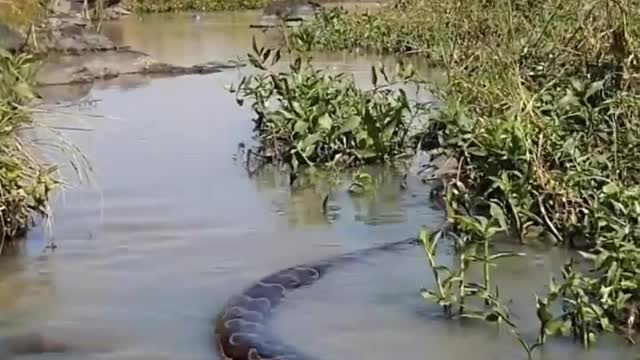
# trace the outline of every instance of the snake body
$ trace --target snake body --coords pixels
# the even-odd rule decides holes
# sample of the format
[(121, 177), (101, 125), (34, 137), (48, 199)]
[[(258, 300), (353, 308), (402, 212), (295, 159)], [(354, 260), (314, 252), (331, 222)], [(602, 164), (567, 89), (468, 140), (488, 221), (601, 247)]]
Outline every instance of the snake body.
[(312, 356), (303, 353), (277, 339), (268, 332), (266, 324), (272, 312), (281, 302), (289, 292), (299, 288), (308, 286), (314, 283), (324, 276), (328, 271), (345, 264), (355, 262), (364, 256), (383, 251), (396, 250), (419, 244), (418, 238), (407, 239), (348, 253), (316, 263), (295, 266), (278, 271), (261, 279), (230, 299), (222, 309), (217, 318), (215, 326), (215, 338), (219, 354), (225, 360), (316, 360)]
[[(363, 257), (375, 253), (406, 248), (420, 244), (420, 240), (416, 238), (407, 239), (348, 253), (315, 263), (295, 266), (278, 271), (261, 279), (230, 299), (223, 307), (217, 318), (214, 331), (217, 349), (223, 360), (317, 360), (317, 358), (304, 353), (272, 336), (267, 329), (267, 323), (273, 311), (291, 291), (314, 284), (328, 272), (340, 266), (359, 261)], [(21, 355), (51, 353), (64, 353), (83, 352), (82, 346), (61, 341), (40, 333), (30, 333), (17, 336), (0, 338), (0, 360), (9, 360)]]

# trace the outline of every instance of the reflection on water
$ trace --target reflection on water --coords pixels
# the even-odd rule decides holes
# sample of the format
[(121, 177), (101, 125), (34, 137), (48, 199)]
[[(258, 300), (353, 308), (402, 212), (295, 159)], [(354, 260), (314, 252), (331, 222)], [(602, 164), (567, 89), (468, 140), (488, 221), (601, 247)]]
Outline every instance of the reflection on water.
[[(54, 253), (41, 254), (47, 235), (39, 229), (31, 232), (22, 252), (2, 259), (0, 273), (0, 328), (3, 334), (41, 327), (88, 345), (103, 341), (117, 350), (111, 354), (75, 358), (142, 359), (216, 359), (210, 335), (213, 317), (229, 297), (262, 276), (282, 268), (414, 235), (421, 225), (436, 226), (443, 220), (440, 212), (431, 208), (425, 187), (410, 175), (406, 189), (400, 187), (401, 174), (382, 168), (371, 169), (380, 186), (374, 193), (353, 196), (345, 192), (346, 182), (329, 194), (327, 214), (322, 211), (321, 201), (326, 194), (326, 184), (289, 190), (287, 174), (267, 171), (251, 179), (233, 157), (238, 143), (251, 137), (250, 109), (237, 107), (224, 85), (239, 80), (241, 73), (233, 70), (217, 74), (158, 79), (122, 78), (89, 88), (47, 88), (50, 100), (63, 94), (97, 100), (92, 106), (77, 109), (85, 118), (58, 116), (48, 121), (68, 129), (82, 126), (86, 131), (63, 131), (92, 161), (97, 186), (74, 188), (56, 197), (53, 236), (59, 247)], [(274, 318), (273, 330), (293, 344), (326, 359), (432, 359), (520, 359), (518, 346), (506, 331), (494, 332), (492, 327), (444, 322), (432, 315), (438, 311), (422, 302), (417, 289), (432, 284), (419, 248), (365, 260), (331, 274), (313, 287), (294, 293)], [(164, 61), (190, 63), (230, 57), (245, 52), (251, 42), (251, 11), (207, 16), (196, 26), (187, 15), (147, 15), (141, 23), (133, 17), (110, 27), (124, 44), (140, 48)], [(558, 267), (567, 256), (559, 251), (532, 251), (528, 258), (505, 262), (497, 275), (505, 297), (513, 299), (518, 320), (531, 335), (535, 329), (531, 292), (547, 284), (547, 272)], [(577, 346), (554, 343), (544, 355), (544, 359), (566, 359), (570, 354), (585, 359), (632, 359), (626, 346), (603, 346), (587, 354)], [(322, 59), (325, 65), (354, 72), (359, 81), (368, 80), (371, 60), (363, 57), (346, 60), (338, 55)], [(44, 355), (39, 359), (53, 359), (57, 357)]]
[(105, 24), (104, 33), (119, 44), (131, 46), (135, 49), (151, 54), (161, 61), (187, 65), (212, 60), (226, 60), (238, 57), (243, 57), (251, 47), (252, 35), (256, 35), (258, 40), (263, 39), (264, 33), (260, 31), (250, 31), (247, 25), (254, 21), (261, 15), (259, 10), (240, 12), (224, 12), (202, 16), (200, 21), (193, 22), (190, 13), (176, 14), (161, 14), (139, 18), (134, 16), (122, 20), (115, 24)]
[(118, 88), (123, 92), (149, 85), (154, 78), (160, 78), (163, 76), (157, 75), (130, 74), (111, 79), (105, 80), (93, 83), (85, 83), (64, 85), (48, 86), (43, 86), (39, 88), (39, 92), (46, 103), (64, 103), (75, 102), (81, 100), (86, 100), (91, 94), (92, 89), (98, 90)]

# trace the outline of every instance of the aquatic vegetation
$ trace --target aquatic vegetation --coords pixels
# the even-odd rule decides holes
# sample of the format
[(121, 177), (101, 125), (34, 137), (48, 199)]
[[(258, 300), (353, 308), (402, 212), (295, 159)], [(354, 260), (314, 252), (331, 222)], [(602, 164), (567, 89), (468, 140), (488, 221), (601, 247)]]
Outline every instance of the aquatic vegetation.
[(301, 169), (315, 167), (351, 168), (366, 164), (398, 161), (411, 155), (417, 145), (415, 127), (423, 123), (429, 108), (428, 103), (410, 99), (401, 86), (413, 81), (415, 72), (411, 65), (399, 64), (392, 75), (382, 66), (374, 66), (371, 71), (372, 89), (363, 89), (355, 85), (354, 79), (343, 73), (333, 74), (311, 66), (311, 58), (294, 55), (288, 67), (288, 71), (279, 72), (276, 66), (280, 60), (281, 50), (258, 48), (254, 43), (254, 53), (249, 55), (249, 60), (258, 73), (243, 78), (238, 85), (229, 90), (235, 94), (239, 106), (249, 99), (254, 114), (255, 130), (259, 145), (254, 155), (269, 163), (289, 166), (294, 174)]
[[(446, 103), (431, 119), (420, 144), (434, 155), (456, 159), (460, 165), (456, 175), (447, 179), (443, 190), (449, 223), (448, 234), (482, 254), (477, 260), (485, 263), (491, 256), (483, 250), (491, 235), (510, 234), (520, 242), (549, 241), (581, 249), (584, 262), (565, 265), (562, 280), (552, 280), (547, 294), (536, 299), (541, 328), (536, 346), (523, 345), (528, 352), (551, 335), (573, 336), (588, 347), (600, 333), (617, 331), (630, 338), (636, 329), (640, 290), (638, 260), (640, 252), (638, 151), (640, 124), (638, 43), (640, 31), (636, 1), (592, 1), (510, 0), (455, 2), (448, 1), (416, 2), (408, 1), (393, 3), (374, 16), (330, 10), (289, 36), (292, 45), (300, 50), (333, 49), (360, 49), (393, 53), (414, 53), (446, 69), (449, 82), (438, 94)], [(449, 310), (466, 296), (463, 261), (456, 270), (447, 270), (430, 261), (438, 288), (422, 294)], [(470, 292), (489, 298), (490, 278), (474, 288)], [(435, 240), (424, 241), (428, 254)], [(459, 257), (465, 254), (466, 246), (459, 246)], [(455, 297), (453, 288), (464, 290)]]
[(374, 14), (367, 13), (352, 14), (339, 7), (325, 8), (318, 14), (317, 18), (310, 21), (293, 33), (291, 39), (293, 46), (303, 49), (311, 47), (315, 49), (333, 51), (354, 49), (388, 53), (404, 53), (415, 51), (418, 45), (428, 41), (429, 33), (426, 29), (421, 28), (422, 23), (418, 23), (412, 20), (415, 14), (408, 14), (396, 12), (380, 11)]
[(32, 117), (27, 105), (35, 98), (31, 85), (34, 74), (34, 58), (30, 55), (12, 55), (4, 51), (0, 51), (0, 254), (6, 242), (20, 235), (31, 226), (34, 215), (46, 215), (48, 211), (48, 196), (57, 184), (55, 173), (56, 168), (47, 166), (33, 157), (28, 148), (19, 137), (20, 130), (32, 124)]
[[(464, 224), (466, 232), (452, 234), (457, 248), (458, 266), (453, 268), (438, 264), (436, 260), (439, 242), (444, 238), (444, 232), (431, 232), (423, 229), (420, 236), (427, 259), (437, 286), (437, 290), (422, 289), (421, 293), (424, 298), (441, 306), (445, 314), (450, 317), (456, 316), (461, 317), (482, 319), (489, 322), (505, 322), (515, 329), (515, 325), (511, 322), (508, 310), (499, 299), (499, 287), (495, 285), (495, 292), (491, 285), (490, 267), (495, 266), (496, 260), (508, 257), (521, 256), (525, 254), (510, 252), (501, 252), (493, 254), (489, 251), (491, 241), (495, 234), (503, 229), (504, 223), (499, 224), (494, 217), (490, 219), (480, 216), (460, 218)], [(483, 272), (483, 283), (468, 281), (466, 272), (473, 263), (482, 264)], [(468, 300), (472, 298), (481, 299), (485, 306), (481, 307), (470, 305)], [(499, 208), (495, 207), (496, 214), (500, 212)], [(503, 219), (503, 215), (498, 215), (497, 219)], [(456, 313), (454, 307), (458, 308)]]
[(166, 12), (192, 10), (205, 11), (235, 10), (246, 9), (255, 9), (260, 8), (266, 5), (268, 1), (262, 0), (239, 0), (235, 1), (215, 0), (124, 0), (128, 5), (137, 12)]

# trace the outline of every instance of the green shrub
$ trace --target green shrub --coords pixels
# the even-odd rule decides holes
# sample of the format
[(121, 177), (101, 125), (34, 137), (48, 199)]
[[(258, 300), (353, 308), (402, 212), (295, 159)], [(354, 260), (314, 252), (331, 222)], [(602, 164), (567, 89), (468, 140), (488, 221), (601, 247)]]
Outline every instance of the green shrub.
[(289, 165), (295, 173), (300, 166), (311, 167), (353, 167), (373, 163), (392, 162), (413, 153), (416, 142), (412, 128), (424, 121), (428, 104), (411, 101), (403, 89), (397, 87), (410, 81), (415, 73), (410, 65), (398, 66), (393, 76), (380, 66), (372, 67), (372, 89), (364, 90), (356, 86), (353, 79), (342, 73), (332, 75), (312, 67), (310, 58), (294, 57), (287, 72), (278, 72), (273, 68), (280, 59), (280, 50), (259, 49), (254, 45), (255, 52), (249, 56), (252, 64), (260, 73), (243, 78), (234, 91), (239, 105), (248, 99), (256, 116), (254, 120), (259, 144), (256, 154), (271, 163)]

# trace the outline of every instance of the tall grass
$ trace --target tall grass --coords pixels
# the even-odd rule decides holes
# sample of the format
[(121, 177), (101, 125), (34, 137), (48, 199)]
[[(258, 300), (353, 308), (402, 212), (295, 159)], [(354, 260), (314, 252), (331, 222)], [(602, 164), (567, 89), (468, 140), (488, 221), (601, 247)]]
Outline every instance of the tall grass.
[(34, 158), (19, 136), (20, 129), (34, 125), (28, 106), (36, 96), (32, 90), (32, 80), (34, 76), (35, 64), (33, 57), (29, 55), (12, 55), (4, 51), (0, 51), (0, 253), (9, 240), (24, 233), (32, 224), (34, 215), (46, 215), (48, 211), (48, 196), (57, 185), (54, 173), (57, 168), (47, 166)]
[[(68, 160), (75, 173), (81, 181), (90, 180), (91, 170), (89, 162), (78, 148), (53, 127), (46, 124), (44, 120), (35, 120), (37, 115), (52, 116), (51, 110), (38, 109), (33, 106), (38, 102), (38, 95), (32, 86), (39, 63), (32, 54), (12, 54), (0, 49), (0, 254), (16, 239), (24, 235), (28, 229), (40, 219), (45, 219), (50, 226), (50, 195), (64, 185), (62, 175), (57, 166), (46, 163), (44, 156), (45, 147), (63, 155), (59, 160)], [(25, 132), (35, 130), (42, 134), (46, 134), (46, 138), (28, 138)]]
[[(413, 54), (445, 68), (450, 83), (438, 92), (446, 104), (432, 119), (423, 137), (424, 148), (434, 154), (458, 160), (458, 173), (447, 179), (444, 189), (448, 218), (461, 255), (472, 248), (468, 261), (487, 262), (486, 244), (497, 234), (506, 233), (523, 243), (540, 240), (566, 244), (582, 250), (589, 271), (569, 262), (563, 269), (563, 278), (552, 282), (546, 295), (536, 298), (541, 328), (538, 345), (550, 334), (573, 336), (588, 347), (601, 332), (620, 331), (629, 338), (638, 327), (637, 314), (640, 309), (640, 167), (637, 161), (640, 149), (640, 97), (638, 91), (639, 3), (632, 0), (533, 0), (407, 1), (393, 3), (374, 16), (330, 10), (288, 37), (297, 49), (356, 49), (395, 54)], [(461, 309), (466, 296), (482, 294), (485, 300), (492, 299), (490, 278), (469, 288), (462, 268), (446, 270), (434, 263), (439, 289), (422, 293), (449, 309), (459, 304)], [(428, 254), (443, 234), (424, 234), (425, 248)], [(453, 287), (460, 290), (447, 298), (441, 296)], [(533, 347), (523, 342), (528, 352)], [(437, 271), (449, 272), (448, 278)]]

